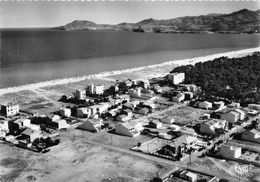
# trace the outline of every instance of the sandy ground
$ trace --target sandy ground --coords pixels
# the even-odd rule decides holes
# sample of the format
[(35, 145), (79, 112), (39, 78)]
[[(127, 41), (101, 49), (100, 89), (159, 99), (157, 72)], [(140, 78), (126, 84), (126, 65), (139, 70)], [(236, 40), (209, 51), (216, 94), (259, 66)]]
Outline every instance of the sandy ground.
[(109, 179), (114, 179), (110, 181), (122, 181), (126, 182), (139, 181), (149, 181), (158, 174), (161, 175), (175, 168), (172, 164), (172, 166), (147, 160), (142, 158), (117, 151), (102, 146), (90, 144), (86, 141), (89, 136), (93, 136), (93, 134), (88, 132), (89, 133), (84, 134), (83, 138), (77, 138), (74, 140), (72, 136), (75, 134), (69, 133), (64, 134), (63, 140), (59, 146), (54, 147), (49, 153), (41, 154), (34, 153), (27, 150), (17, 148), (6, 144), (0, 143), (0, 181), (14, 181), (18, 182), (37, 181), (41, 182), (52, 181), (63, 181), (80, 182), (85, 181), (94, 182), (105, 181)]

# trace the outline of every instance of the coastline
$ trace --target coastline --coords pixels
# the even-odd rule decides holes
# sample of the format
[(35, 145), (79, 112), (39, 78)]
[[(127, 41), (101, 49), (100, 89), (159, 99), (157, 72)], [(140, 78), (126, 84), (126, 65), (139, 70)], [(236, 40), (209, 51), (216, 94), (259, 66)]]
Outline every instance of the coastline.
[(108, 80), (110, 79), (106, 77), (112, 76), (119, 75), (126, 73), (131, 73), (148, 69), (154, 68), (169, 67), (192, 64), (195, 64), (199, 62), (211, 61), (212, 60), (223, 56), (231, 58), (234, 57), (242, 57), (257, 51), (260, 51), (260, 47), (255, 47), (257, 48), (244, 49), (240, 50), (213, 54), (205, 56), (196, 57), (187, 59), (175, 60), (168, 61), (163, 63), (156, 64), (145, 66), (137, 67), (121, 70), (117, 70), (105, 72), (97, 73), (98, 74), (87, 75), (75, 77), (65, 78), (46, 81), (42, 82), (27, 84), (19, 86), (9, 87), (0, 89), (0, 95), (17, 92), (25, 90), (33, 90), (44, 87), (50, 86), (61, 85), (65, 84), (78, 82), (91, 79), (99, 79)]

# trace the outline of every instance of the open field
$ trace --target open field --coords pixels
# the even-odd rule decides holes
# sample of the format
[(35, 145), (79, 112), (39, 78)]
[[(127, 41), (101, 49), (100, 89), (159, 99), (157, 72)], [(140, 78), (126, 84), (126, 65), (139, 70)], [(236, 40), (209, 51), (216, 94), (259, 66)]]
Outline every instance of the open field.
[(96, 145), (90, 144), (81, 140), (70, 140), (64, 139), (59, 146), (54, 147), (51, 152), (44, 154), (38, 154), (1, 143), (0, 152), (1, 153), (0, 160), (0, 179), (4, 181), (11, 181), (13, 180), (18, 182), (29, 181), (80, 181), (78, 182), (87, 181), (91, 181), (95, 182), (100, 181), (105, 181), (109, 179), (114, 179), (111, 181), (143, 181), (152, 179), (157, 173), (160, 175), (165, 173), (174, 168), (174, 166), (158, 163), (127, 154), (116, 151)]
[(185, 108), (180, 108), (169, 111), (163, 114), (166, 116), (173, 116), (175, 120), (175, 123), (181, 125), (185, 125), (193, 122), (194, 121), (199, 120), (200, 117), (205, 113), (210, 113), (208, 112), (210, 111), (201, 109), (197, 109), (190, 107), (183, 107)]

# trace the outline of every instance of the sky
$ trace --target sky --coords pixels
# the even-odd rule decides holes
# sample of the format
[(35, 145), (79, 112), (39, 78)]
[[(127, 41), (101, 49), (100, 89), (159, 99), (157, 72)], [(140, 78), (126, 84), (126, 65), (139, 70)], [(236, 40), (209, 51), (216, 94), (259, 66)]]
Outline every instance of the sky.
[(0, 1), (0, 28), (11, 28), (34, 27), (53, 27), (63, 25), (75, 20), (88, 20), (96, 23), (115, 24), (125, 22), (134, 23), (148, 18), (161, 19), (167, 19), (184, 16), (190, 16), (203, 15), (211, 13), (229, 13), (246, 8), (250, 10), (255, 10), (260, 9), (260, 2), (251, 0), (241, 1), (236, 0), (230, 1), (203, 1), (199, 0), (195, 1), (192, 0), (188, 1), (141, 1), (83, 1), (80, 0), (76, 1), (39, 1)]

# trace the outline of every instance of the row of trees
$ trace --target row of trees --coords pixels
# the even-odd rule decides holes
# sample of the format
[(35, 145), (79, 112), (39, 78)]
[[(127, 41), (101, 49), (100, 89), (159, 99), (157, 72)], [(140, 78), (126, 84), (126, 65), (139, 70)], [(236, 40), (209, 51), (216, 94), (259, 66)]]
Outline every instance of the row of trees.
[(249, 56), (238, 58), (233, 58), (221, 57), (208, 62), (200, 63), (195, 64), (195, 66), (191, 65), (176, 67), (172, 72), (185, 72), (185, 83), (193, 83), (202, 87), (205, 92), (210, 95), (214, 95), (227, 98), (232, 100), (243, 101), (250, 100), (255, 102), (260, 101), (260, 53), (258, 52)]

